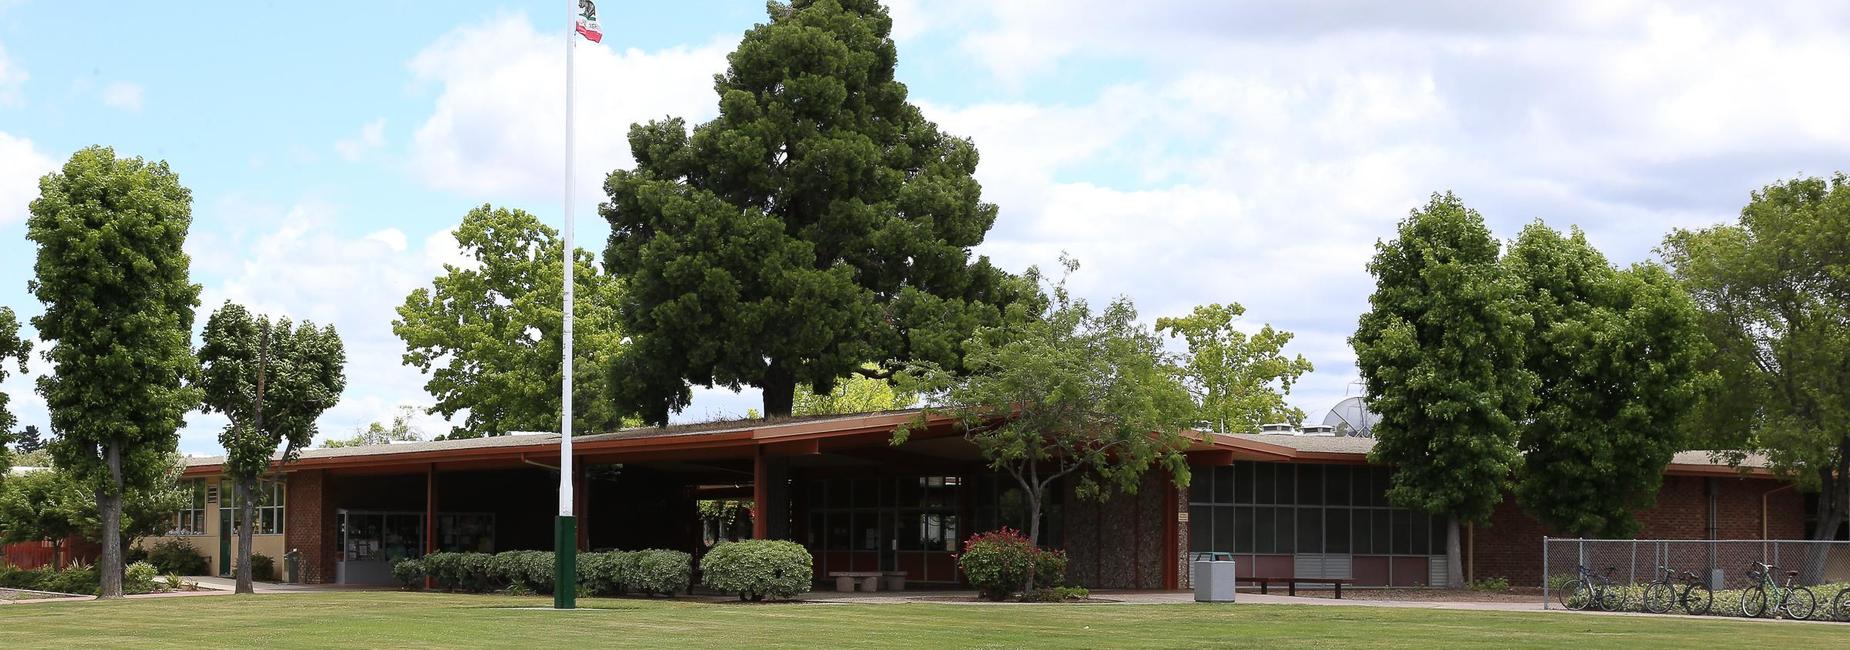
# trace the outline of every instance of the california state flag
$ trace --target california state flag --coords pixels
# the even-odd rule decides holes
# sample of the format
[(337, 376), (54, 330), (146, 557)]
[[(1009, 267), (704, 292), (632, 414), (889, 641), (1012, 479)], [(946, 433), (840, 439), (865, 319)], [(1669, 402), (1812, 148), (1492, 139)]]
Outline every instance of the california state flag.
[(596, 14), (596, 9), (592, 0), (578, 0), (579, 14), (576, 20), (576, 32), (594, 43), (601, 42), (602, 32)]

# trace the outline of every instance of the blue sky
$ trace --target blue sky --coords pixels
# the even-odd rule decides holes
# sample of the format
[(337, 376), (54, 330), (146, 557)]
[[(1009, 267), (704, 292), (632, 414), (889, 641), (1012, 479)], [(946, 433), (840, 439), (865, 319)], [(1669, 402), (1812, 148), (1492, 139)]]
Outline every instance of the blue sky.
[[(903, 79), (916, 102), (948, 131), (973, 138), (985, 158), (978, 175), (1002, 216), (981, 250), (1012, 270), (1074, 254), (1084, 265), (1076, 285), (1096, 300), (1129, 294), (1151, 319), (1207, 302), (1243, 302), (1252, 326), (1268, 322), (1299, 333), (1293, 348), (1318, 366), (1290, 399), (1316, 418), (1349, 390), (1356, 373), (1345, 340), (1371, 289), (1364, 267), (1373, 242), (1433, 190), (1454, 189), (1506, 238), (1531, 219), (1582, 227), (1616, 262), (1646, 261), (1666, 230), (1730, 220), (1752, 189), (1781, 178), (1843, 170), (1850, 145), (1850, 87), (1831, 81), (1850, 68), (1850, 11), (1834, 4), (1566, 2), (1519, 8), (1458, 1), (1259, 3), (901, 0), (892, 1)], [(113, 3), (108, 10), (40, 0), (0, 0), (0, 302), (29, 317), (40, 309), (24, 289), (34, 253), (21, 223), (38, 177), (89, 143), (170, 162), (194, 193), (193, 277), (205, 287), (202, 315), (225, 299), (339, 326), (352, 356), (348, 394), (321, 422), (325, 435), (343, 435), (404, 405), (428, 405), (417, 371), (400, 366), (391, 309), (456, 255), (445, 234), (471, 206), (495, 202), (559, 220), (564, 2)], [(702, 121), (713, 114), (710, 80), (743, 30), (764, 18), (760, 1), (601, 2), (605, 44), (579, 48), (578, 209), (581, 246), (599, 251), (605, 230), (594, 212), (601, 175), (630, 161), (621, 135), (631, 122), (674, 114)], [(684, 420), (743, 415), (757, 395), (703, 390)], [(24, 376), (4, 384), (23, 423), (45, 425), (44, 410)], [(191, 417), (182, 451), (215, 453), (216, 418)], [(428, 417), (423, 429), (440, 434), (448, 425)]]

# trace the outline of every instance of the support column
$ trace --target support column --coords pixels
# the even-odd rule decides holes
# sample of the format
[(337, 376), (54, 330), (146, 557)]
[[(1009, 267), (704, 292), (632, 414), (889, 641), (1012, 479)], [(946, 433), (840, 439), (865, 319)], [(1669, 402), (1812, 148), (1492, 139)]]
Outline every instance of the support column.
[(765, 455), (763, 447), (759, 447), (754, 462), (753, 505), (753, 538), (758, 539), (786, 539), (790, 538), (788, 480), (788, 457)]
[[(428, 463), (426, 470), (426, 499), (424, 521), (424, 554), (428, 555), (437, 550), (437, 503), (435, 469), (435, 463)], [(427, 575), (425, 582), (425, 589), (434, 589), (434, 581)]]
[(769, 490), (770, 486), (768, 460), (760, 446), (755, 449), (753, 480), (753, 502), (751, 510), (753, 521), (753, 539), (769, 539), (769, 525), (768, 504), (770, 500)]

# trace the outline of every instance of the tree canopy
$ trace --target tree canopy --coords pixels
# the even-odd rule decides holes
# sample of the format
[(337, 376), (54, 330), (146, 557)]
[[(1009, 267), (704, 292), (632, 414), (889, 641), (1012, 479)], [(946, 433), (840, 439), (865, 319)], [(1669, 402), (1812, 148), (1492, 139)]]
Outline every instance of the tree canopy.
[[(955, 373), (929, 362), (916, 362), (901, 374), (902, 385), (924, 395), (928, 411), (951, 414), (991, 466), (1016, 480), (1028, 500), (1028, 538), (1039, 541), (1041, 507), (1048, 490), (1070, 479), (1079, 498), (1101, 498), (1114, 491), (1135, 493), (1148, 470), (1164, 470), (1175, 485), (1186, 486), (1190, 477), (1183, 450), (1195, 407), (1156, 334), (1137, 322), (1136, 309), (1123, 297), (1095, 312), (1085, 300), (1070, 296), (1064, 277), (1039, 298), (1012, 303), (1002, 325), (979, 328), (966, 344), (965, 372)], [(895, 444), (904, 443), (915, 424), (895, 432)], [(1040, 283), (1040, 271), (1031, 268), (1021, 281)], [(1078, 265), (1067, 260), (1068, 274)]]
[[(22, 340), (18, 335), (19, 323), (14, 312), (10, 308), (0, 307), (0, 382), (4, 382), (9, 373), (8, 361), (13, 359), (19, 373), (27, 372), (27, 362), (32, 347), (30, 340)], [(23, 435), (16, 435), (12, 433), (17, 420), (9, 409), (10, 396), (0, 390), (0, 483), (3, 483), (12, 463), (11, 453), (6, 447), (8, 443), (18, 444), (20, 453), (32, 452), (38, 443), (37, 428), (28, 427), (32, 435), (29, 440)]]
[(1294, 334), (1266, 325), (1250, 336), (1232, 325), (1246, 311), (1239, 303), (1199, 305), (1187, 316), (1158, 318), (1155, 330), (1186, 341), (1188, 350), (1181, 363), (1187, 382), (1199, 405), (1199, 419), (1212, 423), (1216, 431), (1230, 433), (1256, 432), (1265, 423), (1281, 422), (1302, 423), (1304, 411), (1286, 404), (1285, 399), (1296, 380), (1314, 368), (1304, 356), (1288, 357), (1281, 352)]
[(792, 412), (794, 416), (864, 413), (910, 408), (919, 398), (910, 392), (897, 388), (890, 381), (855, 375), (837, 383), (828, 394), (820, 394), (807, 390), (799, 390), (795, 396)]
[(1567, 237), (1537, 221), (1524, 229), (1502, 262), (1520, 289), (1520, 302), (1534, 324), (1527, 341), (1525, 367), (1537, 377), (1536, 400), (1518, 426), (1523, 465), (1514, 491), (1519, 502), (1542, 522), (1571, 536), (1629, 537), (1639, 528), (1632, 511), (1653, 505), (1666, 465), (1683, 446), (1682, 419), (1715, 378), (1698, 367), (1711, 350), (1701, 332), (1696, 305), (1665, 269), (1648, 263), (1617, 270), (1575, 229)]
[(94, 496), (86, 486), (73, 478), (67, 471), (38, 470), (11, 477), (0, 491), (0, 541), (11, 542), (47, 541), (53, 544), (54, 566), (63, 567), (61, 555), (65, 540), (81, 532), (84, 512), (95, 508)]
[(375, 421), (364, 427), (356, 428), (353, 437), (342, 439), (328, 439), (322, 445), (326, 448), (353, 447), (418, 441), (423, 439), (423, 433), (412, 422), (416, 409), (411, 406), (401, 406), (389, 425)]
[[(451, 417), (466, 411), (466, 420), (448, 433), (451, 438), (502, 435), (512, 431), (556, 431), (561, 411), (563, 304), (563, 245), (557, 231), (522, 210), (484, 206), (470, 210), (454, 233), (459, 249), (472, 261), (465, 265), (446, 264), (431, 288), (415, 289), (398, 309), (392, 330), (406, 343), (404, 361), (430, 376), (424, 388), (438, 401), (429, 411)], [(611, 401), (608, 369), (612, 358), (624, 345), (613, 314), (620, 292), (617, 280), (598, 269), (590, 252), (574, 251), (574, 431), (581, 434), (610, 432), (623, 426), (623, 412)]]
[(285, 317), (272, 323), (268, 317), (253, 314), (237, 303), (227, 302), (208, 318), (202, 336), (200, 380), (206, 411), (223, 413), (229, 421), (218, 437), (226, 452), (222, 470), (237, 490), (239, 531), (237, 593), (252, 593), (250, 566), (253, 492), (258, 480), (271, 471), (273, 461), (282, 465), (294, 460), (302, 449), (312, 444), (320, 414), (336, 405), (345, 386), (345, 353), (341, 340), (332, 326), (320, 328), (306, 321), (297, 326)]
[(185, 383), (198, 369), (189, 343), (200, 286), (191, 283), (184, 245), (190, 222), (190, 194), (166, 163), (119, 157), (108, 147), (89, 147), (76, 152), (61, 169), (40, 179), (40, 196), (30, 203), (26, 235), (39, 246), (30, 290), (46, 307), (31, 323), (50, 348), (45, 354), (53, 372), (38, 378), (38, 391), (46, 401), (56, 441), (52, 447), (56, 463), (96, 488), (105, 537), (99, 565), (101, 598), (120, 598), (122, 570), (118, 525), (124, 488), (148, 488), (165, 479), (166, 457), (175, 450), (184, 414), (200, 403), (200, 390)]
[(1517, 288), (1504, 279), (1498, 260), (1499, 246), (1478, 214), (1449, 192), (1440, 195), (1399, 223), (1396, 239), (1379, 243), (1368, 267), (1377, 287), (1351, 341), (1366, 388), (1368, 407), (1379, 415), (1371, 461), (1395, 467), (1388, 497), (1397, 504), (1448, 517), (1449, 576), (1454, 583), (1461, 582), (1458, 521), (1487, 522), (1518, 464), (1516, 422), (1532, 399), (1536, 379), (1523, 365), (1529, 321), (1516, 302)]
[(770, 21), (748, 30), (715, 84), (719, 117), (691, 129), (679, 117), (632, 126), (628, 136), (636, 168), (611, 172), (604, 187), (611, 200), (600, 208), (612, 229), (605, 257), (607, 268), (626, 282), (616, 306), (621, 327), (631, 339), (614, 368), (615, 395), (647, 421), (660, 423), (691, 400), (689, 384), (762, 387), (766, 417), (789, 416), (798, 386), (829, 395), (841, 377), (856, 373), (882, 378), (908, 360), (928, 361), (950, 370), (960, 367), (964, 342), (978, 325), (995, 325), (1009, 297), (1007, 275), (973, 254), (997, 216), (972, 176), (979, 160), (972, 142), (944, 134), (907, 101), (907, 89), (893, 76), (897, 57), (888, 12), (874, 0), (800, 0), (769, 4)]
[(1690, 422), (1693, 434), (1710, 448), (1737, 450), (1729, 454), (1737, 463), (1748, 451), (1762, 452), (1774, 467), (1806, 488), (1818, 490), (1815, 539), (1830, 539), (1850, 515), (1850, 252), (1850, 181), (1840, 172), (1829, 179), (1807, 178), (1772, 184), (1754, 193), (1736, 223), (1695, 230), (1678, 230), (1669, 235), (1659, 251), (1702, 310), (1701, 325), (1716, 352), (1704, 358), (1721, 376), (1722, 387), (1709, 395)]

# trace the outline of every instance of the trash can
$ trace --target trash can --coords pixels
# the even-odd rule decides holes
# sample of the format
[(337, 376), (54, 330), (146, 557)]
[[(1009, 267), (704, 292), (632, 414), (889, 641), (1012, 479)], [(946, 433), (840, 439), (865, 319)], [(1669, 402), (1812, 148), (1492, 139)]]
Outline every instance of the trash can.
[(300, 583), (300, 559), (299, 549), (293, 549), (284, 555), (284, 559), (286, 579), (287, 583)]
[(1236, 587), (1235, 562), (1228, 553), (1202, 553), (1196, 555), (1192, 564), (1191, 579), (1194, 591), (1194, 600), (1198, 602), (1235, 602)]

